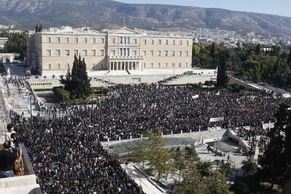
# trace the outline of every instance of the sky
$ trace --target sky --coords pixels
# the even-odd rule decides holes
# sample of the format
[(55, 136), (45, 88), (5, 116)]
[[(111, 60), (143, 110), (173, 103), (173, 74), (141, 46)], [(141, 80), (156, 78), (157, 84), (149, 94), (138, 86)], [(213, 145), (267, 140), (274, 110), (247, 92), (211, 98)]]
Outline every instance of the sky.
[(291, 0), (115, 0), (118, 1), (127, 3), (146, 4), (160, 4), (179, 5), (190, 6), (210, 8), (220, 8), (239, 11), (244, 11), (260, 13), (264, 13), (291, 17), (291, 10), (290, 12), (291, 4)]

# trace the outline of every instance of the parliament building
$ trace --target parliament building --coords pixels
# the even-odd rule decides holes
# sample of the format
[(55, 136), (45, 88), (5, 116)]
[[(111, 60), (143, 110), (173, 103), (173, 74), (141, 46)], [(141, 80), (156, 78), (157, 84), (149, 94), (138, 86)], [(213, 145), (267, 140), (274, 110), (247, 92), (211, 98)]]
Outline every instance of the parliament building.
[(88, 72), (101, 71), (128, 71), (161, 70), (168, 69), (166, 70), (190, 69), (192, 58), (192, 37), (176, 35), (172, 33), (147, 32), (130, 29), (125, 27), (114, 30), (105, 30), (99, 31), (87, 28), (80, 28), (74, 29), (70, 27), (64, 27), (60, 28), (50, 28), (30, 35), (27, 44), (27, 63), (31, 68), (36, 70), (42, 75), (65, 75), (72, 67), (74, 55), (80, 56), (85, 59)]

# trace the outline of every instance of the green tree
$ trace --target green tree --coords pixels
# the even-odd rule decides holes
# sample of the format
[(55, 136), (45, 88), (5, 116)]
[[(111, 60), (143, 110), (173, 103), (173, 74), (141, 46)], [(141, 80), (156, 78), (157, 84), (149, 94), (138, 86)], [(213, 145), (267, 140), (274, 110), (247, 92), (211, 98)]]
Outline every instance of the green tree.
[(61, 83), (64, 84), (66, 90), (70, 92), (70, 96), (77, 99), (89, 97), (91, 89), (90, 88), (90, 80), (87, 74), (85, 60), (81, 60), (81, 57), (77, 58), (77, 56), (74, 56), (74, 60), (73, 65), (72, 72), (68, 71), (68, 72), (65, 79), (63, 78), (61, 79)]
[(227, 53), (228, 52), (224, 51), (220, 53), (219, 63), (218, 67), (217, 82), (217, 86), (220, 87), (225, 87), (228, 81), (228, 78), (226, 72), (227, 55)]
[(199, 172), (195, 163), (190, 163), (186, 169), (182, 172), (183, 181), (175, 184), (173, 192), (175, 194), (207, 194), (207, 187), (205, 183), (203, 178)]
[(254, 159), (249, 158), (248, 159), (243, 161), (242, 164), (243, 164), (242, 169), (244, 171), (245, 175), (254, 175), (257, 171), (257, 164), (252, 160)]
[(148, 138), (146, 139), (140, 140), (140, 141), (137, 145), (133, 153), (135, 153), (133, 155), (138, 159), (136, 160), (147, 164), (145, 165), (148, 166), (150, 171), (157, 175), (157, 179), (160, 180), (160, 179), (163, 175), (167, 175), (168, 173), (173, 172), (173, 165), (172, 156), (171, 152), (167, 149), (165, 148), (165, 144), (164, 140), (158, 132), (152, 132), (152, 131), (147, 134)]
[(217, 194), (229, 194), (233, 193), (229, 190), (229, 187), (227, 183), (226, 182), (224, 175), (220, 172), (216, 170), (217, 171), (214, 171), (209, 175), (205, 181), (206, 183), (208, 192), (206, 193)]
[(13, 53), (18, 53), (20, 54), (19, 59), (23, 60), (26, 56), (27, 46), (27, 40), (28, 36), (27, 33), (23, 32), (21, 33), (13, 33), (7, 34), (8, 39), (4, 46), (4, 52)]
[(270, 129), (267, 135), (268, 141), (261, 142), (267, 144), (263, 146), (266, 148), (263, 153), (259, 158), (259, 163), (261, 166), (264, 180), (268, 181), (273, 184), (277, 184), (282, 186), (285, 180), (289, 178), (291, 173), (290, 169), (291, 161), (291, 148), (290, 144), (291, 138), (291, 124), (290, 113), (288, 110), (288, 106), (282, 103), (279, 108), (275, 114), (276, 122), (274, 128)]

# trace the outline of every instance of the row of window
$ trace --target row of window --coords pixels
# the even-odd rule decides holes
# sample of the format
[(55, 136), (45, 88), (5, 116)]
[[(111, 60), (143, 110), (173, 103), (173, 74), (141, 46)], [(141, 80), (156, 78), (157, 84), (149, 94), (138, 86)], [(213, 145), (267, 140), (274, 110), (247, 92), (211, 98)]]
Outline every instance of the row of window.
[[(47, 63), (47, 68), (50, 69), (67, 69), (65, 70), (70, 69), (72, 69), (73, 65), (72, 67), (72, 64), (66, 63), (68, 64), (63, 64), (59, 63), (53, 64), (49, 63), (48, 65)], [(92, 67), (93, 69), (97, 68), (97, 64), (95, 62), (93, 65), (92, 63)], [(103, 66), (102, 63), (100, 66), (104, 67)], [(88, 68), (88, 65), (87, 66)]]
[[(144, 44), (147, 45), (151, 44), (152, 45), (156, 45), (154, 44), (161, 45), (183, 45), (183, 40), (179, 40), (171, 39), (172, 40), (165, 39), (167, 40), (161, 39), (156, 40), (154, 39), (144, 39)], [(190, 41), (188, 39), (186, 42), (187, 47), (188, 46), (190, 45)]]
[(143, 50), (142, 53), (143, 56), (167, 56), (165, 57), (170, 56), (178, 56), (182, 57), (183, 56), (187, 56), (188, 58), (189, 54), (189, 51), (169, 51), (167, 50), (163, 51), (157, 50), (159, 51), (149, 50), (151, 51)]
[[(77, 44), (81, 43), (104, 44), (105, 44), (105, 39), (104, 37), (100, 38), (94, 37), (89, 37), (91, 38), (85, 37), (47, 37), (47, 43), (73, 43)], [(189, 46), (191, 41), (190, 40), (182, 41), (184, 40), (168, 39), (144, 39), (143, 42), (144, 45), (184, 45), (184, 41), (185, 41), (185, 45)], [(131, 37), (127, 37), (121, 36), (123, 37), (118, 37), (119, 41), (119, 44), (125, 45), (132, 44), (138, 44), (138, 40), (137, 38), (131, 39)], [(117, 38), (112, 38), (112, 44), (116, 44), (117, 42)]]
[[(58, 56), (56, 57), (63, 56), (72, 56), (71, 54), (78, 56), (80, 55), (83, 56), (105, 56), (105, 50), (103, 49), (99, 50), (99, 52), (98, 54), (96, 50), (89, 50), (91, 51), (85, 50), (80, 51), (78, 50), (72, 50), (74, 51), (67, 50), (63, 50), (63, 53), (60, 49), (56, 49), (53, 54), (52, 50), (48, 50), (45, 52), (47, 52), (46, 56)], [(147, 50), (143, 50), (141, 54), (143, 55), (141, 56), (180, 56), (180, 57), (184, 56), (188, 57), (189, 55), (189, 51), (167, 51), (169, 50), (162, 51), (160, 50), (156, 51), (152, 50), (148, 51)], [(130, 51), (132, 50), (129, 48), (120, 48), (119, 51), (118, 56), (138, 56), (137, 50)], [(111, 56), (117, 56), (116, 50), (111, 50)]]
[(91, 51), (85, 50), (80, 51), (78, 50), (72, 50), (74, 51), (67, 50), (63, 50), (63, 54), (62, 51), (58, 49), (59, 50), (55, 50), (53, 54), (52, 50), (48, 50), (45, 52), (47, 52), (46, 56), (70, 56), (74, 55), (79, 56), (79, 55), (84, 56), (97, 56), (97, 53), (98, 55), (99, 56), (105, 56), (105, 50), (103, 49), (99, 50), (99, 54), (96, 50), (89, 50)]
[(76, 44), (81, 43), (88, 43), (99, 44), (97, 43), (101, 44), (105, 44), (105, 38), (100, 38), (92, 37), (94, 38), (82, 37), (57, 37), (54, 39), (51, 37), (47, 37), (47, 42), (50, 43), (78, 43)]
[(189, 63), (185, 63), (184, 67), (183, 65), (182, 67), (182, 63), (163, 63), (165, 64), (160, 63), (154, 64), (156, 63), (148, 63), (150, 64), (145, 63), (143, 64), (144, 68), (155, 68), (153, 67), (158, 68), (164, 67), (168, 68), (172, 67), (173, 68), (180, 67), (178, 68), (183, 67), (190, 68), (190, 64)]
[(44, 86), (47, 85), (48, 86), (53, 84), (51, 83), (30, 83), (30, 85), (38, 86), (36, 85), (40, 86)]

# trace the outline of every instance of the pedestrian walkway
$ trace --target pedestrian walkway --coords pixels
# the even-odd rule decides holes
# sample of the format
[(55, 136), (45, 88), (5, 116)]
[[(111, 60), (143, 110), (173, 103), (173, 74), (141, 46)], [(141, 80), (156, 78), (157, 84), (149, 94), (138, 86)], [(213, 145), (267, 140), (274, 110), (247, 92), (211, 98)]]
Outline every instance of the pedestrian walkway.
[(149, 179), (136, 169), (132, 163), (131, 163), (127, 165), (124, 164), (120, 166), (122, 166), (122, 167), (127, 173), (136, 183), (137, 184), (142, 187), (143, 192), (147, 194), (163, 194), (167, 192), (163, 191), (162, 190), (161, 188), (157, 188)]

